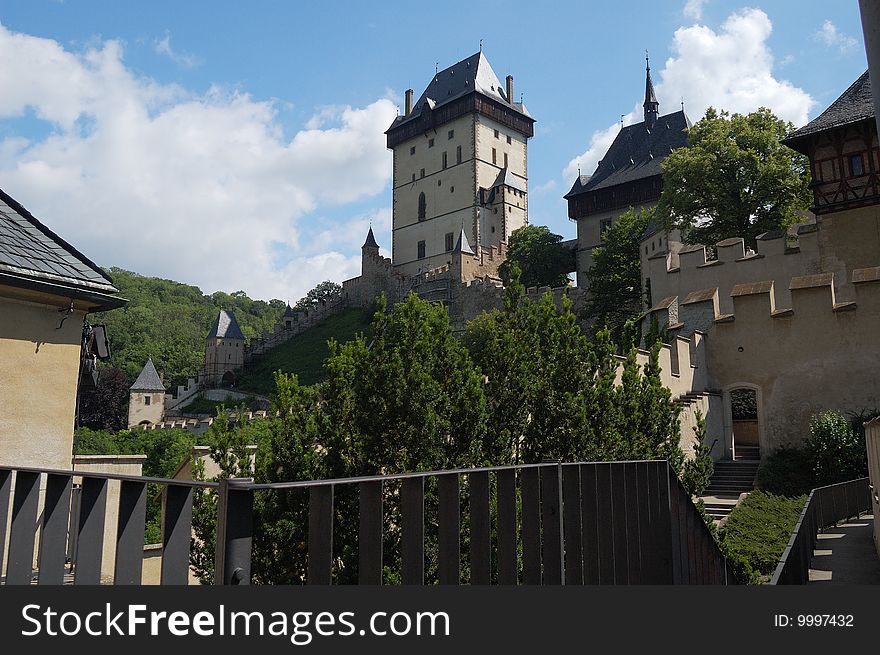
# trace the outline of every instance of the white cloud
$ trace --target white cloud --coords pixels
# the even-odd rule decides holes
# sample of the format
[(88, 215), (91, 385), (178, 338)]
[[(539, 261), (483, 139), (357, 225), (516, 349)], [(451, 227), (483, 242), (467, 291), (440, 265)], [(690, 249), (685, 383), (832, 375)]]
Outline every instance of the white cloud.
[(687, 1), (683, 9), (683, 13), (686, 18), (692, 19), (697, 21), (702, 19), (702, 14), (703, 6), (706, 4), (707, 0), (687, 0)]
[(175, 51), (171, 45), (171, 33), (166, 31), (164, 38), (160, 40), (155, 40), (154, 45), (155, 53), (166, 56), (178, 65), (187, 68), (194, 68), (204, 63), (201, 58), (191, 54)]
[(831, 47), (837, 47), (841, 53), (845, 53), (857, 46), (859, 42), (851, 36), (839, 31), (831, 20), (825, 20), (820, 30), (816, 32), (815, 37)]
[[(54, 41), (12, 32), (0, 24), (0, 120), (24, 115), (29, 110), (54, 127), (51, 135), (32, 142), (16, 134), (0, 141), (0, 177), (3, 188), (100, 265), (115, 265), (199, 285), (206, 291), (243, 289), (256, 298), (297, 298), (323, 279), (340, 280), (359, 273), (359, 256), (348, 256), (344, 244), (322, 239), (310, 214), (375, 196), (386, 188), (392, 168), (383, 133), (397, 113), (393, 102), (382, 98), (364, 107), (336, 107), (286, 140), (271, 102), (254, 99), (250, 95), (215, 87), (200, 95), (136, 76), (123, 62), (121, 45), (111, 40), (83, 52), (70, 52)], [(364, 238), (368, 216), (338, 227), (337, 236), (351, 234), (352, 243)]]
[(535, 186), (531, 191), (531, 195), (546, 193), (555, 190), (557, 186), (557, 180), (551, 179), (543, 184)]
[[(810, 110), (815, 103), (806, 91), (774, 76), (774, 58), (767, 42), (772, 29), (771, 21), (762, 10), (746, 9), (730, 15), (717, 31), (702, 25), (679, 28), (674, 34), (669, 57), (658, 75), (654, 73), (655, 86), (662, 114), (677, 110), (682, 100), (690, 118), (695, 121), (703, 116), (707, 107), (712, 106), (732, 112), (747, 113), (763, 106), (770, 108), (777, 116), (798, 125), (806, 124)], [(570, 161), (562, 174), (569, 184), (575, 179), (578, 165), (584, 174), (592, 174), (620, 127), (616, 124), (593, 134), (585, 152)], [(625, 123), (642, 120), (641, 106), (623, 119)]]

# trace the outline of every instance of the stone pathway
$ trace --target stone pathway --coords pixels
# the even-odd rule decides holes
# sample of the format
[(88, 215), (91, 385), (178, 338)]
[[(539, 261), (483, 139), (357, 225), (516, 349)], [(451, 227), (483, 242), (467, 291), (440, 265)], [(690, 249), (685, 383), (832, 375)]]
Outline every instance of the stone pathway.
[(824, 532), (819, 534), (809, 573), (810, 584), (880, 584), (880, 564), (873, 540), (873, 515), (867, 514), (858, 519), (827, 528)]

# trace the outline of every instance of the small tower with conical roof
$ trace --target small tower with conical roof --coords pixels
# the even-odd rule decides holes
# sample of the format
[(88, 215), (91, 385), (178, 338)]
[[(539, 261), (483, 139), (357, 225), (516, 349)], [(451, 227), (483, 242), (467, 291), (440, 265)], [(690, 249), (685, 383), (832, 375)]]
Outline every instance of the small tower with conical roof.
[(285, 329), (292, 329), (296, 320), (296, 313), (292, 307), (288, 303), (283, 317), (283, 321)]
[(646, 52), (646, 83), (645, 100), (643, 105), (644, 111), (644, 119), (647, 129), (652, 129), (659, 116), (659, 103), (657, 100), (651, 76), (649, 60)]
[(151, 358), (149, 356), (145, 365), (137, 378), (130, 388), (130, 396), (128, 420), (128, 426), (147, 425), (162, 422), (165, 406), (165, 386)]
[(220, 310), (206, 339), (205, 358), (205, 383), (211, 386), (219, 385), (226, 386), (233, 386), (235, 381), (235, 371), (241, 368), (244, 362), (244, 345), (245, 338), (232, 311)]

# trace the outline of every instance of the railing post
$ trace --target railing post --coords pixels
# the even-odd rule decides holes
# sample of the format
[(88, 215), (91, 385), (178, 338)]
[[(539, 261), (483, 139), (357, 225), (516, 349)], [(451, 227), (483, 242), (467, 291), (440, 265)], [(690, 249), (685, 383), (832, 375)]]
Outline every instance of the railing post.
[(562, 466), (560, 460), (544, 460), (549, 465), (540, 467), (541, 487), (542, 556), (543, 564), (543, 572), (542, 583), (546, 585), (560, 585), (565, 583), (564, 572), (563, 518), (562, 513)]
[(254, 481), (249, 478), (240, 478), (236, 479), (220, 478), (218, 490), (216, 543), (215, 554), (215, 585), (249, 585), (251, 580), (251, 557), (253, 526), (253, 491), (249, 485)]

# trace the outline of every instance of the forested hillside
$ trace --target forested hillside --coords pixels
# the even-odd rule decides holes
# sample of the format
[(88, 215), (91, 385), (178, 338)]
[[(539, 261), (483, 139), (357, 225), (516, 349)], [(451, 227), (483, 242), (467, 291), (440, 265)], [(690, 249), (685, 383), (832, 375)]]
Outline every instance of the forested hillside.
[(283, 300), (262, 301), (250, 299), (242, 290), (233, 293), (217, 292), (207, 296), (197, 287), (165, 279), (149, 277), (114, 267), (108, 271), (123, 297), (131, 301), (125, 308), (90, 315), (89, 319), (93, 324), (102, 323), (107, 325), (113, 351), (112, 364), (124, 370), (132, 382), (137, 376), (148, 356), (152, 357), (157, 368), (164, 370), (166, 386), (184, 383), (187, 377), (195, 375), (200, 369), (204, 359), (204, 340), (219, 309), (233, 310), (241, 328), (247, 338), (273, 329), (280, 321), (286, 306)]

